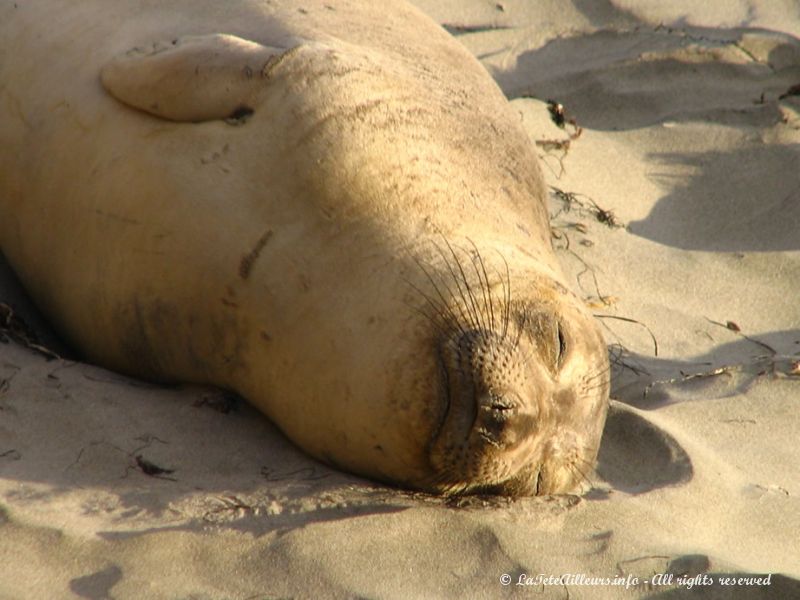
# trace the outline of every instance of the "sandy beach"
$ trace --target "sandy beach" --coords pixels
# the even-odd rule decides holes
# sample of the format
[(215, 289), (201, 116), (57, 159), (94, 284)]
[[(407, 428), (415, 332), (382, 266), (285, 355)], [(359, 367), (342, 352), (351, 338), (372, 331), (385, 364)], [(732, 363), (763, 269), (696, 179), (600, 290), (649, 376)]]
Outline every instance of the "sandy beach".
[[(800, 89), (800, 6), (788, 0), (638, 1), (418, 0), (414, 1), (478, 57), (506, 94), (538, 149), (549, 187), (555, 246), (573, 287), (602, 323), (613, 365), (611, 407), (592, 488), (585, 496), (511, 499), (479, 497), (447, 500), (394, 489), (334, 470), (304, 455), (254, 408), (222, 391), (196, 387), (170, 388), (139, 381), (81, 362), (47, 356), (2, 322), (0, 353), (0, 598), (173, 599), (361, 598), (800, 598)], [(4, 264), (0, 272), (0, 300), (39, 335), (42, 346), (62, 352)]]

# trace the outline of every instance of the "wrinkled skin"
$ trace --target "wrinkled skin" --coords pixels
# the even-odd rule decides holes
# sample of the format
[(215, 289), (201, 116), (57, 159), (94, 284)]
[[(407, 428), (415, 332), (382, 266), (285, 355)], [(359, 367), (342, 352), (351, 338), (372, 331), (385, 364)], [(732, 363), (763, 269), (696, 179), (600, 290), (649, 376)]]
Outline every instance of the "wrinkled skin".
[(35, 300), (68, 339), (93, 362), (153, 380), (210, 383), (237, 391), (268, 415), (297, 444), (317, 458), (364, 476), (437, 493), (561, 494), (578, 490), (595, 460), (607, 409), (608, 366), (606, 349), (596, 324), (566, 284), (551, 247), (545, 190), (533, 147), (499, 89), (476, 60), (435, 24), (405, 3), (307, 1), (302, 12), (289, 2), (178, 0), (166, 6), (142, 0), (70, 2), (0, 0), (0, 246)]

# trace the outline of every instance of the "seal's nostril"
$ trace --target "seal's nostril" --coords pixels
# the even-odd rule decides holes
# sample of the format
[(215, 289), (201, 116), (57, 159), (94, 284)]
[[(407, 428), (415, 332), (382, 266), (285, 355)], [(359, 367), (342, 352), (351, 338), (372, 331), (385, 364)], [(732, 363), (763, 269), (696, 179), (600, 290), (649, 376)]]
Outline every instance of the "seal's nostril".
[(503, 446), (509, 442), (518, 412), (520, 403), (508, 396), (492, 394), (484, 394), (477, 398), (479, 416), (474, 423), (473, 432), (485, 440), (490, 439), (492, 444), (497, 447)]
[(479, 406), (482, 410), (491, 412), (498, 416), (508, 417), (513, 414), (519, 409), (521, 402), (512, 395), (504, 395), (489, 394), (479, 397), (477, 401)]

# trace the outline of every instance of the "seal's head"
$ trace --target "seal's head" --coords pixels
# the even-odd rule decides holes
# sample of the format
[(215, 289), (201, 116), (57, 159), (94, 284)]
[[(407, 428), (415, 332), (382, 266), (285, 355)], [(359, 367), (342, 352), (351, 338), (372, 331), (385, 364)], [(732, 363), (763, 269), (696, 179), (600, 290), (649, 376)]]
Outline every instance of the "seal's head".
[(440, 424), (430, 443), (429, 459), (435, 475), (431, 487), (442, 493), (498, 493), (508, 495), (543, 495), (576, 492), (586, 480), (596, 460), (608, 405), (609, 375), (607, 352), (597, 325), (576, 297), (555, 280), (541, 276), (533, 277), (526, 300), (513, 299), (505, 284), (500, 298), (480, 274), (475, 284), (457, 270), (450, 289), (456, 289), (459, 300), (448, 305), (431, 301), (436, 308), (437, 351), (440, 367), (442, 407)]

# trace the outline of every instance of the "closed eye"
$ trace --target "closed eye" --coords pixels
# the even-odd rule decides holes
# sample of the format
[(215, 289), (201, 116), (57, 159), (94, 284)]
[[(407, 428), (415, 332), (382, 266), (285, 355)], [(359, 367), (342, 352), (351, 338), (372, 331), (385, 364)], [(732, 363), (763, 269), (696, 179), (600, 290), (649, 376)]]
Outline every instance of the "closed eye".
[(561, 325), (557, 320), (556, 325), (558, 343), (557, 366), (560, 369), (567, 352), (565, 337)]

